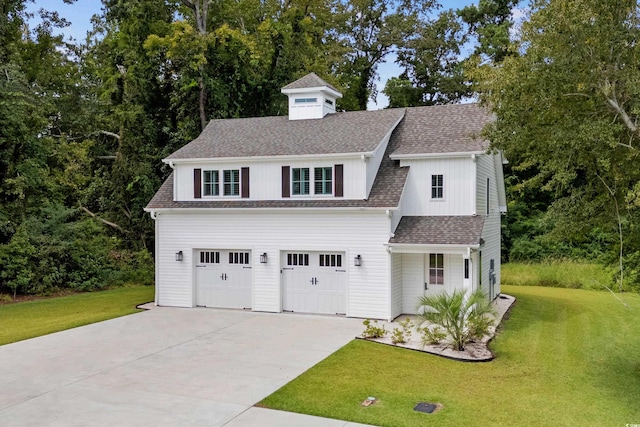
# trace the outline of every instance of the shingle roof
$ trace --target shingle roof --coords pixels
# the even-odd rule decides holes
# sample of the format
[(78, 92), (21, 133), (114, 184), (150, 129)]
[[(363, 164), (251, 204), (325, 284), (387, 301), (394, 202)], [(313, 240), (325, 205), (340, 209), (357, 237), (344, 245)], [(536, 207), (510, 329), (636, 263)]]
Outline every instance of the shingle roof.
[(400, 167), (397, 163), (390, 159), (389, 153), (398, 148), (390, 142), (385, 153), (368, 199), (364, 200), (354, 200), (334, 198), (330, 199), (318, 199), (262, 200), (211, 200), (183, 201), (177, 202), (173, 201), (173, 173), (169, 176), (147, 206), (148, 210), (174, 208), (317, 208), (348, 208), (352, 207), (375, 208), (392, 208), (397, 207), (408, 175), (409, 167)]
[(435, 106), (407, 108), (405, 117), (394, 133), (393, 138), (397, 140), (399, 148), (392, 155), (422, 154), (429, 153), (447, 153), (485, 151), (488, 145), (487, 141), (480, 138), (479, 133), (485, 124), (491, 121), (492, 117), (490, 112), (477, 104), (451, 104)]
[(337, 92), (339, 92), (337, 89), (318, 76), (312, 72), (301, 78), (293, 82), (282, 88), (282, 90), (308, 88), (323, 87), (325, 86)]
[(388, 243), (397, 244), (453, 245), (453, 244), (468, 245), (478, 245), (480, 242), (481, 235), (485, 220), (483, 216), (404, 216), (401, 220), (393, 236)]
[(404, 113), (405, 109), (389, 109), (385, 110), (346, 112), (327, 115), (321, 119), (296, 120), (290, 121), (287, 116), (212, 120), (201, 134), (194, 140), (169, 156), (167, 160), (197, 158), (260, 157), (265, 156), (358, 153), (370, 152), (374, 150)]

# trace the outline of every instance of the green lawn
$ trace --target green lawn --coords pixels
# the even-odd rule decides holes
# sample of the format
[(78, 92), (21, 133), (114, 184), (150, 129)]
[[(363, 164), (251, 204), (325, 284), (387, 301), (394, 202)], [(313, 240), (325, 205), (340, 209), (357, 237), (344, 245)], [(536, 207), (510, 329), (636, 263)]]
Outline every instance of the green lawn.
[[(491, 346), (496, 355), (495, 361), (484, 363), (458, 362), (427, 354), (359, 340), (352, 342), (264, 400), (261, 404), (267, 407), (383, 426), (453, 425), (458, 426), (518, 425), (523, 426), (623, 426), (628, 423), (640, 423), (640, 295), (625, 295), (626, 308), (608, 292), (538, 287), (502, 287), (503, 292), (516, 296), (517, 302)], [(413, 407), (420, 401), (440, 402), (445, 407), (433, 415), (414, 412)], [(373, 396), (381, 401), (367, 408), (359, 405), (368, 396)]]
[(137, 312), (136, 305), (154, 300), (154, 286), (133, 286), (104, 291), (79, 294), (69, 296), (5, 305), (0, 306), (0, 345), (48, 334)]

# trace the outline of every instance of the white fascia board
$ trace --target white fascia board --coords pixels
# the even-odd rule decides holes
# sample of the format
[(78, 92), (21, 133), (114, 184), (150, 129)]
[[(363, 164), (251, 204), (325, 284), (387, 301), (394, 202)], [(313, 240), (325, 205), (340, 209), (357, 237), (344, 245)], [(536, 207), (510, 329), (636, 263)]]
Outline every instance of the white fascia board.
[(317, 87), (300, 88), (288, 89), (281, 89), (281, 93), (288, 95), (291, 94), (302, 93), (321, 92), (326, 93), (334, 97), (338, 98), (342, 98), (344, 96), (340, 93), (326, 86), (319, 86)]
[(369, 212), (373, 213), (378, 212), (386, 215), (386, 211), (397, 210), (397, 207), (305, 207), (286, 207), (268, 208), (264, 207), (256, 208), (214, 208), (204, 207), (202, 208), (152, 208), (154, 209), (143, 208), (147, 212), (154, 212), (156, 215), (162, 213), (190, 213), (213, 212), (233, 212), (231, 213), (248, 212), (324, 212), (328, 211), (335, 212), (341, 211), (346, 212)]
[(467, 250), (479, 249), (480, 245), (478, 244), (465, 245), (459, 244), (444, 245), (420, 244), (405, 244), (389, 243), (385, 244), (391, 253), (434, 253), (457, 254), (463, 255), (467, 253)]
[(353, 158), (358, 159), (364, 157), (373, 157), (374, 152), (361, 152), (357, 153), (337, 153), (317, 154), (295, 155), (264, 156), (242, 157), (224, 157), (202, 158), (168, 159), (163, 159), (162, 162), (166, 164), (185, 164), (208, 163), (223, 163), (234, 162), (255, 163), (269, 161), (277, 162), (281, 161), (304, 160), (312, 160), (320, 158), (325, 159), (351, 159)]
[(475, 155), (481, 155), (487, 153), (483, 151), (470, 151), (468, 152), (458, 152), (436, 153), (427, 153), (405, 154), (391, 154), (390, 157), (393, 160), (405, 160), (418, 159), (441, 158), (460, 158), (471, 157)]

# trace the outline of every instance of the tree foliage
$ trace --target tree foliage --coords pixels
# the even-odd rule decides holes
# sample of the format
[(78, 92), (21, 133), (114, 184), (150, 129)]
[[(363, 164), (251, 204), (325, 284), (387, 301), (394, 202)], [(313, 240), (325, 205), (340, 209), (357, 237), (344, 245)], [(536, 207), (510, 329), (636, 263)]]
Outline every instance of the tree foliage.
[(636, 205), (640, 176), (635, 165), (640, 140), (636, 125), (639, 112), (640, 47), (637, 42), (640, 35), (639, 8), (637, 2), (619, 0), (608, 2), (590, 0), (552, 1), (535, 1), (528, 20), (522, 24), (521, 33), (512, 51), (518, 55), (507, 55), (499, 66), (488, 65), (480, 68), (475, 75), (481, 82), (483, 100), (492, 106), (497, 118), (487, 133), (495, 149), (502, 149), (514, 165), (515, 181), (512, 189), (525, 192), (532, 187), (547, 194), (553, 200), (545, 218), (556, 241), (587, 243), (592, 239), (593, 230), (598, 229), (617, 237), (614, 253), (625, 256), (624, 246), (633, 251), (638, 249)]

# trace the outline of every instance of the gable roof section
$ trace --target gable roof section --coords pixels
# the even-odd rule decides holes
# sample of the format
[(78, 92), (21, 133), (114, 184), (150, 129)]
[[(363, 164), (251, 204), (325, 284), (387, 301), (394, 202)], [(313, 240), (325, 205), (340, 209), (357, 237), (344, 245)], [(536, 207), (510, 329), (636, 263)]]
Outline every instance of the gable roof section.
[(451, 104), (434, 106), (408, 108), (402, 122), (397, 128), (392, 138), (396, 140), (399, 148), (392, 153), (392, 157), (397, 158), (409, 155), (473, 152), (485, 152), (488, 146), (488, 142), (480, 138), (479, 134), (485, 124), (492, 120), (492, 115), (488, 110), (476, 104)]
[(405, 216), (401, 220), (395, 232), (394, 236), (389, 241), (390, 244), (430, 245), (479, 245), (484, 224), (485, 218), (482, 216)]
[(210, 209), (231, 208), (379, 208), (384, 209), (395, 208), (399, 205), (400, 199), (409, 171), (409, 167), (400, 167), (397, 163), (390, 159), (389, 154), (398, 147), (389, 142), (368, 199), (364, 200), (336, 199), (301, 199), (279, 200), (222, 200), (174, 201), (173, 192), (173, 173), (169, 176), (144, 210), (150, 211), (166, 209), (187, 208), (206, 208)]
[(291, 121), (285, 116), (212, 120), (201, 134), (194, 140), (169, 156), (164, 160), (254, 157), (364, 153), (372, 152), (404, 115), (405, 109), (388, 109), (386, 110), (346, 112), (326, 115), (323, 119), (315, 119)]
[(339, 92), (337, 89), (315, 74), (316, 73), (311, 72), (305, 76), (283, 87), (282, 90), (299, 89), (309, 88), (326, 87), (334, 91)]

